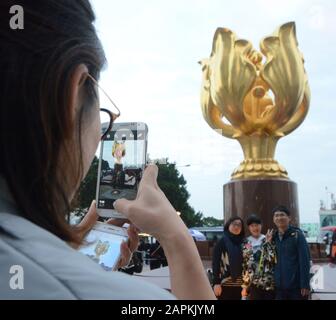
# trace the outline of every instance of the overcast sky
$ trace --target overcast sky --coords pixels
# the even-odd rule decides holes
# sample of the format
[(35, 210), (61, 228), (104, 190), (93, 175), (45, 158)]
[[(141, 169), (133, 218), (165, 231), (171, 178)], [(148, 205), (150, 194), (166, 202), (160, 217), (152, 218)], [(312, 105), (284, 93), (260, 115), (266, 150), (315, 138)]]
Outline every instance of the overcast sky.
[[(232, 30), (241, 38), (252, 41), (255, 48), (259, 50), (259, 43), (262, 38), (273, 33), (278, 26), (289, 21), (295, 21), (299, 46), (304, 55), (312, 96), (309, 113), (303, 124), (291, 134), (280, 140), (276, 152), (276, 158), (287, 170), (291, 179), (298, 183), (300, 215), (302, 222), (318, 222), (319, 199), (327, 201), (326, 185), (330, 192), (336, 192), (335, 169), (335, 151), (336, 147), (335, 116), (336, 43), (335, 39), (336, 25), (336, 5), (334, 1), (286, 0), (237, 0), (233, 1), (213, 0), (144, 0), (140, 1), (132, 0), (92, 0), (97, 18), (96, 26), (108, 58), (108, 67), (101, 75), (101, 84), (120, 107), (122, 115), (120, 122), (137, 121), (147, 122), (149, 129), (148, 151), (152, 159), (166, 157), (176, 162), (187, 181), (191, 205), (206, 216), (223, 217), (222, 186), (229, 181), (233, 170), (243, 159), (243, 153), (237, 141), (222, 137), (213, 131), (202, 118), (200, 104), (201, 69), (197, 62), (201, 59), (209, 56), (216, 27), (226, 27)], [(182, 167), (188, 163), (191, 167)]]

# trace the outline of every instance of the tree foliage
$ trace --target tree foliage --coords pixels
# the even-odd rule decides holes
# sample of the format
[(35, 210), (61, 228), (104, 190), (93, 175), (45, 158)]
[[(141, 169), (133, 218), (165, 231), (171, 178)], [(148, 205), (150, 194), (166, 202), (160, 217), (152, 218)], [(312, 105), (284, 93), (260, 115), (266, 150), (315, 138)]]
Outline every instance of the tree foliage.
[[(187, 189), (187, 182), (182, 174), (178, 170), (175, 163), (170, 163), (167, 158), (165, 164), (156, 163), (159, 168), (158, 179), (158, 184), (175, 209), (181, 213), (181, 217), (187, 226), (188, 227), (214, 226), (223, 225), (223, 220), (219, 220), (213, 217), (203, 217), (203, 212), (195, 212), (194, 208), (192, 208), (188, 202), (190, 195)], [(77, 213), (84, 212), (89, 207), (93, 199), (95, 199), (96, 195), (97, 174), (99, 161), (97, 157), (95, 157), (85, 178), (82, 182), (79, 191), (75, 205)], [(102, 168), (104, 170), (109, 169), (109, 165), (107, 161), (102, 161)]]

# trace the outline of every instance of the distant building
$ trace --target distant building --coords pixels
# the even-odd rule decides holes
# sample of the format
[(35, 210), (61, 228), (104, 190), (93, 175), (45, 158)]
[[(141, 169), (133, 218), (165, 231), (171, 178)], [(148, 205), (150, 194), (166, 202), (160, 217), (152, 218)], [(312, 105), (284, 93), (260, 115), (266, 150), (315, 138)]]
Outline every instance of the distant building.
[(223, 230), (224, 232), (223, 226), (218, 226), (214, 227), (195, 227), (192, 229), (200, 231), (203, 235), (204, 234), (207, 240), (213, 240), (217, 238), (218, 241), (223, 235)]
[[(319, 219), (320, 217), (320, 228), (332, 226), (336, 226), (336, 202), (334, 193), (330, 193), (330, 207), (329, 209), (327, 204), (328, 200), (325, 203), (322, 199), (320, 202)], [(329, 195), (329, 193), (328, 188), (326, 186), (326, 190)]]
[(319, 211), (320, 225), (321, 229), (323, 227), (332, 226), (336, 226), (336, 210), (334, 209), (327, 209), (321, 208)]
[(300, 227), (306, 234), (307, 232), (306, 236), (310, 238), (314, 238), (318, 237), (318, 236), (320, 232), (320, 227), (319, 223), (302, 223), (301, 222)]

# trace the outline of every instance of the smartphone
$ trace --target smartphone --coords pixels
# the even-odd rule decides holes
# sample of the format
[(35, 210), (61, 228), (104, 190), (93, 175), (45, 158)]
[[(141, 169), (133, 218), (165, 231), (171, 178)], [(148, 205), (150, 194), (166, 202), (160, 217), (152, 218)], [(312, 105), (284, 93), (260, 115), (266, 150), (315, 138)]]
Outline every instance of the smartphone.
[(114, 202), (120, 198), (124, 198), (128, 200), (133, 200), (136, 198), (138, 187), (146, 165), (147, 145), (148, 128), (146, 124), (141, 122), (132, 122), (128, 123), (117, 123), (113, 124), (112, 128), (101, 143), (98, 171), (97, 188), (96, 193), (97, 213), (102, 217), (125, 218), (122, 214), (116, 211), (113, 206)]
[(85, 238), (82, 245), (79, 249), (79, 251), (89, 257), (94, 261), (98, 263), (104, 270), (109, 271), (113, 271), (116, 269), (120, 256), (120, 246), (123, 241), (128, 241), (127, 229), (115, 226), (105, 223), (97, 222)]

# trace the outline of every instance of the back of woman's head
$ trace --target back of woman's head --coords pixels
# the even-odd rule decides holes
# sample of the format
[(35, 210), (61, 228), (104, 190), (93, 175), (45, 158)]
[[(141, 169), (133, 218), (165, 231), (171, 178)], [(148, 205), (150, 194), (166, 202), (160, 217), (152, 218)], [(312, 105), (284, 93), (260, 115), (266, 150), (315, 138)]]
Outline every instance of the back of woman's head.
[[(105, 61), (104, 54), (93, 25), (95, 17), (89, 2), (85, 0), (1, 0), (0, 5), (0, 173), (5, 179), (23, 216), (65, 240), (75, 240), (70, 228), (67, 224), (66, 217), (69, 212), (69, 194), (74, 182), (83, 178), (83, 169), (81, 155), (81, 127), (96, 99), (95, 88), (91, 81), (85, 81), (85, 104), (79, 109), (75, 122), (70, 115), (70, 85), (74, 72), (79, 65), (84, 64), (93, 77), (98, 78)], [(9, 23), (10, 16), (9, 11), (14, 4), (21, 5), (24, 11), (24, 29), (11, 29)], [(62, 163), (67, 165), (62, 167)]]

